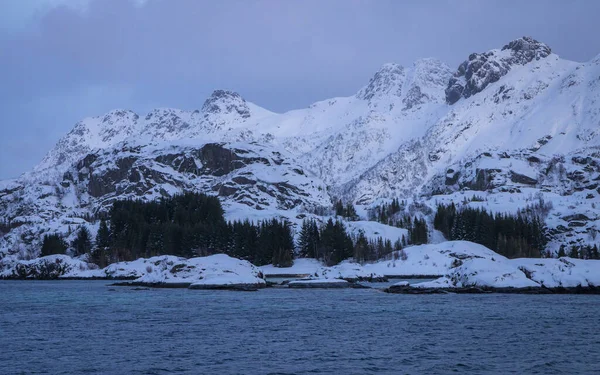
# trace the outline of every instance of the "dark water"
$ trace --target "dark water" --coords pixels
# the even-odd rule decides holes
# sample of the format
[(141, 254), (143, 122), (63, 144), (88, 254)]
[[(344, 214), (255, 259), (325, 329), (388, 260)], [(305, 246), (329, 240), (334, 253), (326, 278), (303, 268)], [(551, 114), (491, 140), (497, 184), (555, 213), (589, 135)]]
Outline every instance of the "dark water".
[(219, 291), (177, 290), (138, 290), (106, 287), (106, 282), (12, 282), (0, 282), (0, 374), (384, 374), (441, 374), (454, 373), (495, 374), (600, 374), (600, 296), (452, 295), (390, 295), (374, 290), (304, 290), (270, 289), (252, 293)]

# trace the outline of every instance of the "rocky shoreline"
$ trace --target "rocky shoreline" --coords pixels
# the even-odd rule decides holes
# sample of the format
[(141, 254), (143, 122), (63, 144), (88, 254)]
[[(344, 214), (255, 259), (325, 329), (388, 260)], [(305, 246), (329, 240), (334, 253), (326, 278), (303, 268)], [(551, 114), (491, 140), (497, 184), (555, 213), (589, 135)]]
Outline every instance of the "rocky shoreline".
[(120, 282), (111, 284), (108, 286), (137, 287), (155, 288), (178, 289), (209, 290), (224, 290), (247, 291), (256, 291), (266, 287), (266, 284), (198, 284), (187, 282), (175, 282), (171, 283), (167, 282), (142, 282), (134, 281), (132, 282)]
[[(328, 280), (320, 280), (316, 279), (308, 280), (292, 280), (282, 283), (267, 282), (266, 284), (196, 284), (189, 282), (149, 282), (131, 281), (135, 278), (127, 277), (114, 278), (108, 277), (91, 277), (41, 278), (5, 277), (0, 280), (11, 281), (27, 280), (32, 281), (81, 281), (85, 280), (96, 281), (118, 281), (106, 286), (135, 287), (169, 289), (214, 290), (255, 291), (266, 288), (315, 289), (377, 289), (361, 284), (357, 281), (349, 281), (340, 279)], [(407, 284), (393, 285), (381, 290), (386, 293), (393, 294), (421, 295), (426, 294), (488, 294), (492, 293), (509, 294), (526, 294), (530, 295), (551, 294), (572, 294), (593, 295), (600, 294), (600, 287), (592, 286), (560, 287), (496, 287), (482, 286), (460, 287), (420, 287)]]
[(576, 287), (555, 287), (551, 288), (545, 287), (525, 287), (521, 288), (511, 287), (480, 287), (476, 286), (468, 287), (442, 288), (420, 287), (416, 287), (408, 285), (393, 285), (383, 290), (384, 292), (394, 294), (479, 294), (493, 293), (516, 294), (600, 294), (600, 287), (589, 286), (585, 287), (580, 286)]

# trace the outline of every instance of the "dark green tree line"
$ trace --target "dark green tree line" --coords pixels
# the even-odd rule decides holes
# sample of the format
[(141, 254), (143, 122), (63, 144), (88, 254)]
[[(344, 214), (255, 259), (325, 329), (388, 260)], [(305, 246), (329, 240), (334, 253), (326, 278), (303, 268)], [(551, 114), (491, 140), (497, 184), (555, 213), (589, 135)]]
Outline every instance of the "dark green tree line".
[(358, 215), (353, 204), (350, 202), (344, 205), (345, 204), (341, 201), (343, 200), (339, 200), (335, 203), (334, 207), (336, 216), (341, 216), (351, 221), (355, 221), (358, 220)]
[(272, 263), (281, 266), (292, 265), (294, 247), (292, 231), (288, 223), (274, 219), (256, 224), (246, 221), (225, 222), (223, 211), (218, 198), (201, 194), (187, 193), (182, 195), (151, 202), (135, 201), (131, 200), (114, 202), (108, 216), (108, 222), (102, 218), (96, 239), (96, 245), (91, 259), (102, 266), (115, 262), (166, 254), (186, 257), (203, 256), (219, 253), (224, 253), (234, 257), (248, 260), (257, 265)]
[(65, 254), (68, 247), (68, 245), (60, 234), (49, 234), (44, 236), (41, 251), (41, 256), (44, 256), (56, 254)]
[(460, 210), (453, 204), (447, 205), (439, 205), (434, 220), (434, 227), (442, 232), (447, 239), (454, 240), (465, 240), (481, 244), (500, 254), (510, 258), (523, 257), (541, 257), (547, 242), (546, 228), (542, 220), (535, 216), (531, 217), (520, 213), (516, 215), (502, 214), (492, 214), (484, 210), (467, 207)]

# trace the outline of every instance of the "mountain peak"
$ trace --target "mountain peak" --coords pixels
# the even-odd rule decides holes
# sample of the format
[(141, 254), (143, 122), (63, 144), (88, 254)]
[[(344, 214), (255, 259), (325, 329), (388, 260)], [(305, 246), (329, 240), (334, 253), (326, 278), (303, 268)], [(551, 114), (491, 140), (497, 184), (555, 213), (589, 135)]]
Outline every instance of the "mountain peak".
[(215, 90), (207, 100), (203, 103), (202, 112), (206, 114), (223, 114), (236, 113), (244, 119), (250, 117), (250, 110), (246, 101), (236, 92), (225, 90)]
[(514, 40), (507, 44), (500, 50), (496, 49), (481, 53), (472, 53), (467, 60), (460, 64), (452, 79), (449, 82), (446, 91), (446, 100), (448, 104), (453, 104), (461, 98), (467, 98), (480, 92), (484, 89), (491, 83), (495, 82), (508, 73), (509, 70), (516, 65), (525, 65), (533, 61), (548, 57), (551, 53), (550, 47), (530, 37), (525, 36)]
[(402, 85), (406, 76), (404, 67), (398, 64), (392, 63), (387, 63), (380, 68), (370, 80), (368, 85), (361, 89), (357, 94), (357, 98), (365, 100), (370, 100), (375, 97), (379, 97), (389, 95), (400, 97), (402, 93)]
[(124, 120), (127, 121), (135, 121), (140, 117), (136, 113), (130, 110), (120, 109), (114, 109), (96, 118), (101, 119), (102, 124), (111, 126)]
[(524, 37), (513, 40), (502, 48), (502, 51), (510, 50), (514, 57), (518, 59), (517, 63), (523, 65), (535, 59), (536, 60), (547, 57), (551, 54), (551, 48), (545, 44), (534, 39), (532, 37), (524, 36)]

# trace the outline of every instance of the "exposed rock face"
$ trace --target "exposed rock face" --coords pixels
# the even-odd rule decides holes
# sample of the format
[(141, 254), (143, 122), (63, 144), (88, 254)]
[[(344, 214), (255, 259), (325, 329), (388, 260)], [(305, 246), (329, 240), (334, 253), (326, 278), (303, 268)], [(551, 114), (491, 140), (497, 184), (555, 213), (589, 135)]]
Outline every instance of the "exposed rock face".
[[(517, 152), (500, 151), (459, 161), (446, 170), (435, 175), (427, 187), (430, 194), (437, 195), (457, 194), (467, 191), (482, 191), (476, 194), (478, 200), (506, 202), (524, 199), (527, 203), (521, 203), (517, 206), (525, 212), (531, 210), (542, 217), (548, 215), (547, 225), (550, 237), (555, 243), (570, 246), (584, 245), (596, 235), (599, 219), (595, 203), (600, 199), (600, 192), (595, 190), (597, 186), (594, 180), (600, 179), (600, 169), (594, 166), (600, 163), (599, 154), (593, 150), (579, 151), (577, 158), (569, 155), (551, 157), (531, 151), (522, 150)], [(502, 211), (507, 203), (499, 203), (495, 209)], [(495, 168), (483, 168), (492, 164)], [(556, 213), (549, 213), (553, 209), (557, 209)], [(582, 165), (590, 167), (581, 169)]]
[(540, 58), (544, 58), (550, 55), (551, 49), (547, 45), (527, 36), (512, 41), (503, 47), (501, 51), (510, 50), (512, 54), (511, 63), (516, 64), (524, 65), (534, 60), (539, 60)]
[[(268, 207), (288, 209), (304, 204), (311, 205), (327, 204), (328, 197), (315, 195), (319, 186), (311, 181), (311, 177), (306, 175), (302, 168), (283, 158), (280, 152), (258, 146), (243, 148), (223, 143), (210, 143), (197, 147), (170, 148), (167, 150), (146, 150), (146, 147), (125, 147), (115, 156), (110, 150), (88, 155), (71, 171), (65, 174), (65, 182), (71, 182), (80, 188), (84, 188), (89, 195), (101, 202), (111, 203), (113, 199), (134, 198), (148, 198), (171, 195), (173, 188), (177, 191), (191, 191), (216, 192), (219, 196), (260, 209)], [(269, 175), (269, 181), (258, 180), (254, 175), (256, 169), (264, 170)]]
[(512, 171), (511, 172), (511, 181), (517, 183), (528, 185), (536, 185), (538, 181), (534, 178)]
[(483, 53), (474, 53), (470, 55), (468, 60), (464, 61), (459, 67), (453, 78), (449, 80), (446, 92), (446, 100), (448, 104), (454, 104), (461, 98), (467, 98), (480, 92), (484, 89), (491, 83), (498, 81), (502, 76), (506, 75), (513, 65), (524, 65), (534, 60), (538, 60), (545, 57), (550, 56), (551, 50), (548, 46), (529, 37), (524, 37), (513, 41), (506, 45), (500, 50), (493, 50)]

